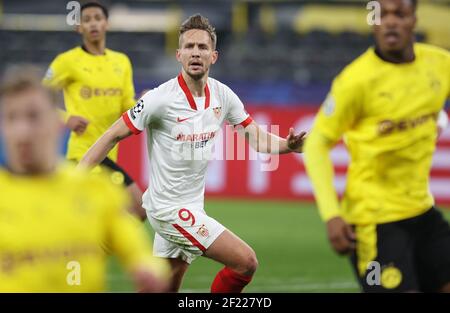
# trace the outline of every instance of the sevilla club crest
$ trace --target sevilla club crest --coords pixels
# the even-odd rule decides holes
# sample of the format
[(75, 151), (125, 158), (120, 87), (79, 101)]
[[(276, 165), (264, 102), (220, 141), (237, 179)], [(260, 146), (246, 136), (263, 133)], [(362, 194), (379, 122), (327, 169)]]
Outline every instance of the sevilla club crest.
[(214, 107), (213, 110), (214, 114), (217, 119), (219, 119), (221, 115), (221, 107)]
[(203, 223), (199, 229), (198, 228), (197, 234), (204, 237), (208, 237), (209, 236), (209, 232), (205, 225)]

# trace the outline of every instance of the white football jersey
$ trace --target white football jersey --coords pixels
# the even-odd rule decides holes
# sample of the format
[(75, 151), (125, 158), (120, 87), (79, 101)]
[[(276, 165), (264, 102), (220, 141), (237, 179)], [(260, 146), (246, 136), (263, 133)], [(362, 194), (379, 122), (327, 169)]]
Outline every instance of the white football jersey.
[(147, 144), (150, 161), (150, 171), (148, 188), (143, 196), (143, 207), (155, 218), (163, 219), (171, 210), (186, 206), (193, 208), (203, 209), (206, 171), (208, 161), (211, 157), (212, 150), (215, 139), (225, 120), (232, 125), (241, 125), (245, 127), (253, 121), (244, 109), (244, 105), (237, 96), (230, 88), (214, 79), (209, 77), (205, 89), (205, 97), (194, 98), (181, 75), (146, 93), (133, 108), (123, 114), (123, 119), (132, 132), (137, 134), (146, 129), (148, 140)]

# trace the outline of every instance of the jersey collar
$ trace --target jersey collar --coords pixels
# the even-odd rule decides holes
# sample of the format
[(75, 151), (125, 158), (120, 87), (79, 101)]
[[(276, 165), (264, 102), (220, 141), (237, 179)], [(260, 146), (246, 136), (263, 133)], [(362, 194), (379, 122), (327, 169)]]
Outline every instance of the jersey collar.
[[(188, 87), (181, 73), (177, 77), (179, 85), (185, 94), (190, 106), (193, 110), (197, 110), (197, 107), (194, 99), (191, 92)], [(210, 94), (208, 84), (206, 84), (204, 89), (205, 95), (205, 102), (204, 107), (206, 110), (209, 106), (210, 102)]]
[(107, 52), (107, 50), (105, 47), (104, 53), (100, 55), (97, 55), (93, 54), (90, 52), (88, 50), (84, 44), (82, 44), (81, 47), (82, 50), (88, 54), (92, 56), (105, 56)]
[(415, 46), (413, 44), (413, 60), (409, 61), (397, 62), (390, 61), (385, 58), (382, 54), (378, 46), (375, 45), (375, 46), (372, 51), (378, 59), (386, 63), (392, 64), (395, 65), (404, 65), (416, 63), (415, 62), (417, 58), (417, 55), (415, 50)]

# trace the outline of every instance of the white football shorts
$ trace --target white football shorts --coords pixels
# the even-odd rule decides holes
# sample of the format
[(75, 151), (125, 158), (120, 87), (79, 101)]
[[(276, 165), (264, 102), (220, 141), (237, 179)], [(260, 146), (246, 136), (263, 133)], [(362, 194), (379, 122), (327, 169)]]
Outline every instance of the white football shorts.
[(147, 216), (151, 225), (155, 232), (153, 250), (153, 254), (158, 257), (171, 258), (180, 258), (189, 264), (195, 259), (203, 254), (208, 248), (226, 228), (216, 220), (208, 216), (203, 209), (190, 209), (186, 207), (172, 210), (163, 216), (153, 217), (147, 212)]

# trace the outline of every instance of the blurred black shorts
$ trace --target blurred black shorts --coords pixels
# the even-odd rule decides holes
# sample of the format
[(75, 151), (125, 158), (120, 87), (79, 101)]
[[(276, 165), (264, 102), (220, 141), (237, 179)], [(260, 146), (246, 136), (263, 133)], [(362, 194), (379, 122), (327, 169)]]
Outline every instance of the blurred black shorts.
[[(357, 249), (351, 254), (351, 261), (357, 275), (360, 286), (364, 292), (406, 292), (410, 291), (431, 292), (438, 292), (445, 284), (450, 283), (450, 227), (440, 211), (433, 207), (419, 216), (399, 221), (382, 224), (374, 225), (371, 231), (358, 230), (361, 226), (355, 226), (357, 241)], [(372, 260), (379, 263), (373, 263), (367, 268), (368, 262), (363, 260)]]

